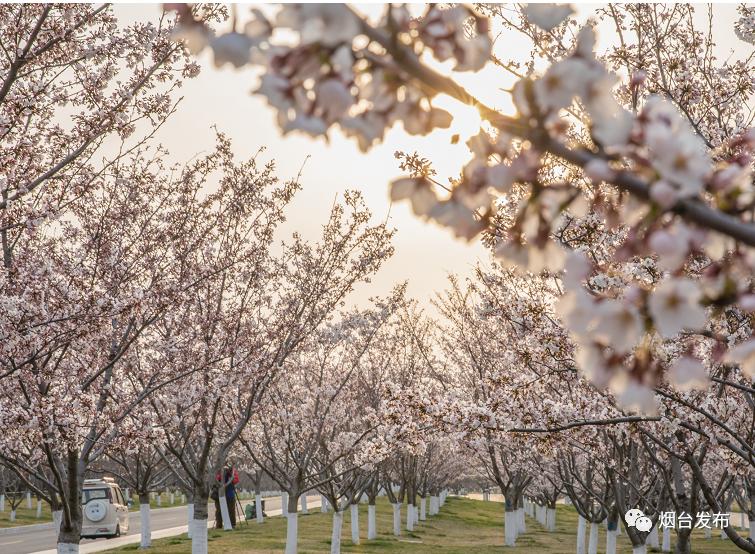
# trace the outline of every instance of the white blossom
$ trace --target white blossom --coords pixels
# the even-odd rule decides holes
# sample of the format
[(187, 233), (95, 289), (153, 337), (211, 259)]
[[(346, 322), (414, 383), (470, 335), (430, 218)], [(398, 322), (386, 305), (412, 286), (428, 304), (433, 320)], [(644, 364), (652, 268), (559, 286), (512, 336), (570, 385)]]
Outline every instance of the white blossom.
[(528, 3), (524, 9), (524, 14), (529, 21), (546, 31), (550, 31), (559, 25), (575, 11), (570, 4)]
[(667, 278), (658, 285), (650, 295), (648, 306), (658, 332), (665, 338), (672, 338), (685, 329), (700, 329), (706, 324), (706, 311), (699, 303), (701, 296), (699, 285), (690, 279), (680, 278)]

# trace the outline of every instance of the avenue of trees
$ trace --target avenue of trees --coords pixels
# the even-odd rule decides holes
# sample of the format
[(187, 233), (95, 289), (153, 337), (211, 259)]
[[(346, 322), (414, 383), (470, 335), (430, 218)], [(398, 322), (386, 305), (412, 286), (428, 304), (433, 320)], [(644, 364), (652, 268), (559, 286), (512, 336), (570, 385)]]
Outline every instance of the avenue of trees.
[[(286, 553), (296, 553), (301, 498), (318, 493), (333, 514), (331, 552), (339, 553), (344, 513), (366, 498), (368, 539), (376, 538), (375, 499), (384, 494), (393, 506), (395, 535), (438, 513), (449, 487), (472, 484), (504, 495), (502, 538), (511, 548), (532, 521), (554, 531), (556, 501), (567, 498), (579, 514), (577, 553), (597, 552), (598, 524), (608, 525), (606, 552), (616, 552), (616, 533), (626, 532), (637, 554), (651, 546), (691, 553), (691, 528), (661, 528), (661, 514), (747, 512), (750, 528), (728, 525), (724, 535), (742, 551), (755, 553), (755, 340), (753, 336), (755, 244), (755, 8), (741, 6), (731, 34), (746, 54), (728, 54), (715, 42), (716, 8), (685, 5), (604, 5), (579, 24), (570, 5), (387, 6), (376, 19), (339, 4), (292, 4), (263, 11), (217, 5), (170, 5), (154, 22), (122, 25), (108, 6), (34, 4), (0, 8), (0, 240), (0, 490), (13, 509), (29, 494), (50, 504), (58, 530), (58, 554), (78, 553), (83, 479), (105, 472), (115, 474), (142, 502), (168, 485), (188, 499), (193, 554), (207, 554), (207, 505), (215, 476), (231, 463), (252, 481), (258, 503), (263, 480), (286, 494)], [(490, 253), (468, 277), (449, 276), (447, 290), (435, 292), (432, 312), (407, 295), (405, 282), (360, 308), (348, 308), (354, 287), (365, 287), (393, 253), (393, 228), (374, 219), (358, 190), (341, 195), (317, 237), (279, 236), (290, 203), (307, 179), (281, 181), (272, 163), (233, 157), (231, 139), (216, 130), (214, 150), (178, 165), (154, 136), (177, 109), (181, 84), (201, 71), (195, 56), (207, 50), (217, 65), (252, 66), (283, 133), (296, 131), (319, 137), (338, 132), (354, 139), (366, 156), (395, 124), (414, 136), (450, 126), (454, 116), (432, 104), (443, 94), (478, 109), (484, 124), (468, 142), (471, 160), (446, 182), (436, 175), (433, 152), (396, 153), (405, 177), (388, 184), (392, 200), (409, 203), (417, 217), (448, 228), (458, 239), (482, 241)], [(509, 91), (517, 112), (508, 116), (459, 85), (458, 74), (492, 68), (517, 81)], [(529, 52), (506, 53), (496, 43), (510, 34), (532, 45)], [(649, 530), (626, 524), (629, 509), (641, 509), (653, 525)], [(144, 548), (150, 547), (148, 508), (142, 510)], [(352, 516), (352, 541), (359, 542), (359, 522)]]

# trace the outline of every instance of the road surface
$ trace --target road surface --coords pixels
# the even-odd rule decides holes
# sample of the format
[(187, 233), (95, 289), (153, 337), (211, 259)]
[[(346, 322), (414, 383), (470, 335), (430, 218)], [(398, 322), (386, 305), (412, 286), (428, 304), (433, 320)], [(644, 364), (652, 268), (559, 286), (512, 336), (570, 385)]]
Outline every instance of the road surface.
[[(55, 553), (56, 541), (56, 534), (52, 528), (41, 529), (34, 525), (32, 528), (7, 535), (0, 534), (0, 554), (39, 554), (51, 552)], [(188, 511), (186, 506), (151, 509), (151, 523), (153, 539), (185, 533), (187, 524)], [(138, 542), (141, 529), (139, 512), (130, 512), (130, 521), (129, 530), (127, 534), (118, 539), (85, 539), (81, 541), (81, 553), (97, 552), (131, 543)], [(280, 496), (265, 498), (265, 510), (268, 515), (280, 515)], [(308, 496), (308, 509), (319, 508), (320, 501), (319, 496)], [(214, 507), (211, 503), (208, 516), (213, 519)], [(243, 506), (254, 500), (243, 500)]]

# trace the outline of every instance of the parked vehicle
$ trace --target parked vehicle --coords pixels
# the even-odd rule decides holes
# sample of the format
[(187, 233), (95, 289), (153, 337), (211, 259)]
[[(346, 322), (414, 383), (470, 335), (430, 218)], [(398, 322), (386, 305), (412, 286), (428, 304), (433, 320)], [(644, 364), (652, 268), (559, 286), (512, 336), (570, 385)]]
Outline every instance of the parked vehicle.
[(112, 478), (106, 477), (99, 479), (88, 479), (84, 481), (82, 495), (83, 523), (81, 533), (81, 538), (92, 538), (103, 537), (112, 538), (117, 537), (128, 532), (129, 524), (129, 511), (127, 503), (119, 486)]

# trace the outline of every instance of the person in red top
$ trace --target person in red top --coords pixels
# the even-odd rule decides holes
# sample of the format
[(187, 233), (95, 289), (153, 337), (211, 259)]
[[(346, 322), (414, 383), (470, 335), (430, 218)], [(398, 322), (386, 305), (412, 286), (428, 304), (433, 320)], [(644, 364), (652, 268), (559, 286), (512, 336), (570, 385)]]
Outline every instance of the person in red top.
[[(225, 495), (232, 527), (235, 527), (236, 523), (236, 492), (235, 485), (239, 483), (239, 473), (232, 467), (226, 467), (222, 473), (223, 477), (222, 482), (225, 487)], [(216, 481), (221, 484), (221, 472), (216, 473)]]

